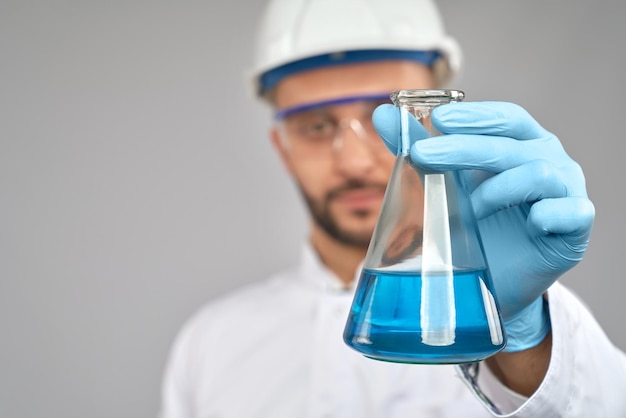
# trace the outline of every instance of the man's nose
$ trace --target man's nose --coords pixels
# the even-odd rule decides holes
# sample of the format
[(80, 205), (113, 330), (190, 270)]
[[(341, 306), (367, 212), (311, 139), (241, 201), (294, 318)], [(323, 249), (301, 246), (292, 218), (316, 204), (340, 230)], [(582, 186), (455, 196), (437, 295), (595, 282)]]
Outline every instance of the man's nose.
[(369, 138), (373, 133), (367, 131), (358, 119), (350, 119), (342, 122), (340, 126), (333, 144), (333, 151), (340, 171), (349, 176), (356, 176), (361, 175), (369, 171), (375, 164), (375, 156), (371, 144), (372, 138)]

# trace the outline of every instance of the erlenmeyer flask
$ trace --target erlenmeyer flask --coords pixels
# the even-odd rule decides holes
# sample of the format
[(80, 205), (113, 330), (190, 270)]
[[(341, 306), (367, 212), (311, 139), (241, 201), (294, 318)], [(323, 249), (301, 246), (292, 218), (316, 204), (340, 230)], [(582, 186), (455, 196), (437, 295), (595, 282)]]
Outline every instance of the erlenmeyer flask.
[(474, 362), (485, 358), (505, 348), (505, 337), (489, 271), (478, 228), (467, 190), (460, 172), (429, 172), (411, 162), (409, 150), (412, 139), (408, 136), (410, 118), (418, 119), (431, 136), (438, 135), (431, 123), (430, 115), (435, 106), (464, 100), (464, 92), (452, 90), (401, 90), (391, 94), (392, 101), (399, 107), (402, 139), (379, 217), (369, 246), (344, 333), (345, 343), (370, 358), (394, 362), (439, 364)]

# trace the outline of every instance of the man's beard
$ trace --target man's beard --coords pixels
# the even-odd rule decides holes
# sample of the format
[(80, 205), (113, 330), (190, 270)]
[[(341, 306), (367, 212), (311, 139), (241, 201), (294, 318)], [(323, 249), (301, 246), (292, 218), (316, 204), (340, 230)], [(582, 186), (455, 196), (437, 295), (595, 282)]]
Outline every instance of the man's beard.
[[(378, 184), (368, 183), (353, 180), (344, 185), (331, 190), (321, 199), (315, 200), (299, 185), (300, 191), (304, 199), (315, 222), (331, 237), (341, 243), (366, 249), (369, 244), (373, 230), (364, 232), (353, 232), (343, 229), (339, 224), (331, 212), (331, 204), (334, 198), (346, 191), (364, 189), (362, 188), (377, 189), (384, 193), (386, 186)], [(370, 210), (356, 210), (352, 212), (356, 217), (365, 218), (372, 215)]]

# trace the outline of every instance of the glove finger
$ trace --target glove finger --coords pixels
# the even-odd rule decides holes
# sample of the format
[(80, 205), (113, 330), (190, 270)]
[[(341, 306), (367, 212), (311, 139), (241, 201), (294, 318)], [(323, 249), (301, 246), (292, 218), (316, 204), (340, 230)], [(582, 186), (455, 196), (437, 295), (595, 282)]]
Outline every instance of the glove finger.
[[(401, 144), (401, 124), (400, 109), (394, 105), (388, 104), (383, 104), (376, 108), (372, 115), (372, 122), (379, 135), (387, 147), (394, 155), (398, 155), (398, 151)], [(426, 129), (422, 125), (415, 117), (410, 117), (408, 121), (409, 123), (409, 137), (412, 143), (430, 136)]]
[(449, 134), (454, 133), (460, 133), (505, 136), (515, 138), (519, 140), (526, 140), (539, 138), (548, 134), (546, 130), (523, 108), (516, 104), (503, 102), (462, 102), (437, 107), (432, 113), (432, 120), (434, 125), (440, 132)]
[(442, 171), (466, 169), (475, 169), (498, 173), (538, 158), (535, 150), (526, 150), (520, 145), (525, 143), (512, 138), (493, 136), (451, 134), (422, 140), (415, 143), (411, 149), (411, 158), (419, 165), (436, 170)]
[(593, 203), (588, 199), (584, 197), (567, 197), (563, 198), (549, 199), (542, 200), (533, 204), (528, 215), (527, 224), (529, 232), (535, 236), (543, 236), (553, 234), (559, 234), (563, 236), (568, 236), (568, 241), (570, 246), (583, 245), (586, 247), (595, 217), (595, 209)]
[(560, 172), (555, 166), (544, 160), (537, 160), (508, 170), (487, 179), (474, 189), (472, 193), (472, 203), (477, 219), (481, 219), (501, 210), (524, 203), (532, 203), (543, 199), (564, 197), (568, 195), (568, 187)]

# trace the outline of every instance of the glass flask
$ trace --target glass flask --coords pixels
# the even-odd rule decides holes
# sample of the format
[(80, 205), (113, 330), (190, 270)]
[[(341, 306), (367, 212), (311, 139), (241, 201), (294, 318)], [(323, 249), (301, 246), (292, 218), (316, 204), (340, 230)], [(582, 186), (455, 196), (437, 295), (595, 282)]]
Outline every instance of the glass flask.
[(441, 172), (428, 171), (411, 161), (409, 147), (417, 139), (408, 137), (410, 117), (419, 120), (430, 136), (440, 135), (432, 125), (430, 117), (432, 110), (439, 105), (463, 101), (464, 92), (452, 90), (401, 90), (391, 93), (392, 102), (400, 109), (401, 141), (378, 220), (370, 243), (344, 332), (344, 340), (349, 346), (368, 357), (380, 360), (407, 363), (444, 364), (474, 362), (495, 354), (505, 347), (505, 335), (480, 235), (462, 172), (455, 171)]

